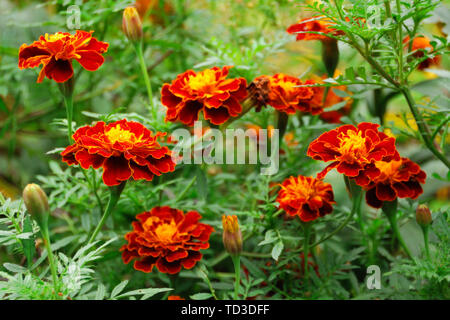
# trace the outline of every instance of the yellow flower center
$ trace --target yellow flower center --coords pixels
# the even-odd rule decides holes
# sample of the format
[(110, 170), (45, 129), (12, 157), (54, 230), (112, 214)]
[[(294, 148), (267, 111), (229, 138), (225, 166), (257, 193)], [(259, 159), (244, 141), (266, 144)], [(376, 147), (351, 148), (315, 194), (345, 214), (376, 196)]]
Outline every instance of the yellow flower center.
[(202, 91), (206, 93), (211, 93), (211, 92), (215, 87), (216, 81), (217, 83), (216, 76), (216, 71), (209, 69), (202, 71), (197, 74), (194, 76), (190, 76), (188, 82), (188, 86), (193, 90), (198, 91)]
[(154, 231), (156, 236), (161, 242), (165, 244), (171, 243), (175, 240), (173, 238), (176, 234), (178, 230), (176, 225), (174, 221), (169, 222), (171, 223), (165, 223), (160, 225), (156, 227), (155, 231)]
[(367, 152), (365, 143), (366, 139), (362, 135), (361, 131), (356, 132), (352, 130), (348, 130), (346, 133), (342, 133), (337, 137), (340, 141), (340, 145), (338, 150), (343, 156), (345, 161), (352, 162), (357, 159), (360, 160), (365, 160), (365, 155)]
[(402, 160), (398, 160), (398, 161), (393, 160), (388, 162), (383, 161), (379, 161), (375, 162), (375, 166), (381, 171), (381, 175), (377, 178), (377, 181), (380, 182), (388, 180), (393, 179), (399, 171), (400, 167), (401, 167), (403, 162)]
[(291, 200), (301, 199), (308, 200), (308, 199), (316, 194), (316, 192), (315, 188), (306, 181), (302, 179), (297, 179), (294, 177), (290, 177), (290, 184), (286, 186), (280, 185), (286, 192), (286, 197), (290, 199)]
[(128, 142), (132, 143), (136, 142), (137, 138), (134, 133), (127, 130), (123, 130), (118, 123), (116, 126), (108, 130), (105, 134), (108, 138), (111, 143), (113, 144), (117, 142), (121, 143), (124, 142)]
[(295, 92), (297, 88), (296, 87), (298, 84), (295, 83), (290, 81), (281, 81), (277, 84), (286, 92), (286, 94), (294, 93)]
[(62, 39), (68, 36), (60, 32), (57, 33), (49, 35), (47, 32), (45, 35), (45, 40), (50, 42), (54, 42)]

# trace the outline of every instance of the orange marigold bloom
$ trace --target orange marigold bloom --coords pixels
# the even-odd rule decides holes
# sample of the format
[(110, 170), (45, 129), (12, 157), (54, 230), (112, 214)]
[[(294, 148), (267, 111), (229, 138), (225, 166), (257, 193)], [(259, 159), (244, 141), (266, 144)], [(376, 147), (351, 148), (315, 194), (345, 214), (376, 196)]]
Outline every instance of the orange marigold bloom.
[(164, 84), (161, 91), (161, 101), (163, 105), (167, 107), (166, 121), (179, 121), (191, 127), (199, 117), (199, 113), (203, 110), (204, 118), (214, 124), (218, 125), (223, 123), (231, 117), (235, 117), (242, 112), (242, 107), (240, 101), (247, 96), (247, 84), (245, 78), (226, 79), (228, 75), (231, 66), (226, 66), (221, 69), (217, 67), (210, 68), (197, 73), (191, 70), (189, 70), (181, 74), (170, 84)]
[(263, 78), (269, 78), (269, 86), (268, 84), (269, 91), (266, 102), (277, 110), (289, 114), (295, 114), (296, 111), (302, 109), (303, 104), (307, 103), (313, 96), (313, 90), (309, 87), (297, 87), (303, 85), (302, 81), (296, 77), (286, 75), (282, 73), (278, 73), (271, 77), (263, 75), (255, 79), (256, 82)]
[(280, 208), (284, 210), (291, 216), (297, 215), (302, 221), (306, 222), (314, 220), (332, 212), (333, 208), (332, 206), (335, 202), (332, 187), (329, 183), (326, 183), (319, 179), (300, 175), (296, 177), (291, 176), (280, 185), (281, 189), (278, 194), (276, 201), (280, 204)]
[(93, 126), (85, 126), (78, 129), (73, 136), (75, 143), (69, 146), (61, 153), (63, 161), (70, 165), (79, 164), (82, 168), (87, 169), (91, 166), (95, 169), (103, 167), (103, 181), (106, 185), (111, 186), (117, 185), (131, 178), (135, 180), (144, 179), (150, 182), (155, 175), (159, 176), (163, 173), (174, 171), (175, 164), (172, 160), (170, 150), (166, 147), (162, 147), (157, 140), (158, 138), (167, 135), (158, 131), (155, 135), (140, 123), (124, 119), (108, 124), (102, 122), (98, 122)]
[(325, 35), (312, 33), (305, 33), (310, 31), (315, 32), (320, 32), (325, 34), (329, 34), (335, 36), (341, 35), (344, 33), (332, 27), (336, 24), (329, 19), (323, 16), (313, 16), (315, 17), (305, 18), (300, 20), (295, 24), (288, 27), (286, 31), (290, 34), (297, 34), (296, 40), (323, 40), (325, 41), (333, 39)]
[[(428, 51), (430, 52), (434, 50), (433, 46), (432, 46), (428, 37), (422, 36), (418, 36), (413, 39), (411, 47), (411, 51), (414, 52), (413, 56), (418, 59), (422, 58), (424, 55), (424, 51)], [(418, 65), (418, 69), (421, 70), (427, 69), (433, 65), (439, 65), (441, 61), (441, 56), (438, 55), (433, 58), (428, 58), (423, 61)], [(403, 41), (405, 44), (405, 48), (409, 48), (410, 38), (408, 35)]]
[[(342, 91), (346, 91), (346, 86), (337, 86), (335, 87), (329, 87), (325, 101), (323, 101), (326, 87), (311, 87), (314, 93), (312, 98), (309, 102), (302, 105), (301, 111), (310, 113), (314, 115), (319, 114), (319, 117), (326, 122), (331, 123), (339, 123), (342, 116), (350, 113), (352, 104), (353, 102), (351, 98), (347, 97), (341, 97), (336, 94), (332, 89), (337, 89)], [(325, 111), (326, 109), (344, 101), (348, 102), (341, 108), (337, 110), (331, 111)], [(309, 80), (305, 82), (308, 84), (322, 83), (322, 81)]]
[(365, 173), (372, 177), (370, 182), (363, 187), (367, 190), (366, 195), (366, 202), (371, 206), (377, 208), (381, 208), (384, 201), (393, 201), (397, 198), (408, 198), (415, 199), (424, 192), (420, 184), (424, 184), (426, 179), (426, 173), (421, 170), (420, 166), (407, 158), (400, 158), (402, 159), (387, 161), (376, 161), (365, 170)]
[(171, 295), (169, 297), (168, 295), (168, 300), (187, 300), (179, 296)]
[(139, 220), (132, 223), (133, 230), (125, 235), (125, 239), (129, 242), (121, 247), (123, 262), (127, 264), (134, 259), (134, 268), (147, 273), (152, 271), (155, 265), (160, 272), (172, 274), (178, 273), (183, 268), (190, 269), (194, 267), (197, 261), (201, 260), (202, 256), (199, 250), (209, 248), (209, 240), (210, 234), (215, 230), (211, 226), (198, 222), (202, 215), (195, 211), (190, 211), (185, 214), (180, 210), (174, 209), (166, 206), (164, 207), (155, 207), (150, 211), (141, 213), (135, 217)]
[(88, 32), (77, 30), (75, 35), (64, 32), (59, 32), (50, 35), (40, 36), (39, 40), (34, 42), (30, 45), (24, 44), (19, 49), (19, 69), (39, 67), (42, 63), (43, 66), (39, 74), (37, 81), (39, 84), (46, 77), (59, 83), (64, 82), (71, 78), (73, 74), (72, 60), (78, 61), (84, 69), (91, 71), (95, 71), (103, 64), (104, 60), (102, 54), (107, 51), (109, 44), (98, 40), (92, 36), (93, 31)]
[(321, 180), (332, 168), (337, 168), (338, 172), (344, 174), (349, 177), (355, 177), (369, 164), (375, 161), (382, 161), (399, 160), (399, 155), (395, 147), (395, 138), (387, 136), (385, 133), (378, 131), (378, 124), (364, 122), (355, 127), (352, 125), (344, 125), (324, 133), (312, 142), (309, 146), (307, 153), (309, 157), (326, 162), (332, 161), (332, 163), (316, 176)]

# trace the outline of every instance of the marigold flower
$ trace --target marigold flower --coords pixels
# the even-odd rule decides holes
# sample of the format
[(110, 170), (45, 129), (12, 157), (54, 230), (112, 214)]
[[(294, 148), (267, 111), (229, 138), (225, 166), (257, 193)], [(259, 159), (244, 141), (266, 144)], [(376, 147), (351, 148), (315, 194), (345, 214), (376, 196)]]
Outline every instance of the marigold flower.
[(384, 161), (377, 161), (366, 170), (366, 173), (372, 171), (371, 175), (374, 176), (369, 184), (363, 187), (367, 190), (366, 195), (366, 200), (369, 205), (375, 208), (381, 208), (384, 201), (393, 201), (397, 198), (408, 198), (415, 199), (424, 192), (420, 184), (424, 184), (426, 179), (426, 173), (421, 170), (420, 166), (407, 158), (402, 158), (398, 160)]
[(253, 82), (257, 82), (264, 78), (269, 78), (269, 83), (268, 87), (269, 91), (266, 102), (277, 110), (289, 114), (295, 114), (296, 111), (302, 109), (303, 104), (308, 102), (313, 96), (313, 90), (309, 87), (297, 87), (303, 84), (301, 80), (295, 77), (283, 74), (284, 73), (279, 73), (272, 76), (266, 76), (264, 75), (256, 78)]
[(229, 253), (233, 255), (240, 254), (243, 245), (242, 240), (242, 234), (239, 225), (238, 220), (236, 215), (227, 216), (223, 214), (222, 218), (223, 232), (223, 243), (225, 248)]
[(59, 32), (50, 35), (40, 36), (39, 40), (34, 42), (30, 45), (24, 44), (19, 49), (19, 69), (39, 67), (42, 63), (43, 66), (39, 74), (37, 81), (39, 84), (46, 77), (60, 83), (65, 82), (73, 76), (72, 60), (78, 61), (84, 69), (91, 71), (95, 71), (103, 64), (104, 60), (102, 54), (107, 51), (109, 44), (98, 40), (92, 36), (93, 31), (88, 32), (77, 30), (75, 35), (64, 32)]
[(121, 247), (122, 259), (125, 264), (127, 264), (134, 259), (134, 268), (147, 273), (151, 272), (155, 265), (160, 272), (172, 274), (178, 273), (182, 268), (189, 269), (193, 268), (197, 261), (201, 260), (202, 256), (199, 250), (209, 248), (209, 239), (210, 235), (214, 230), (211, 226), (198, 222), (202, 215), (195, 211), (190, 211), (185, 214), (180, 210), (174, 209), (166, 206), (164, 207), (155, 207), (150, 211), (141, 213), (135, 217), (139, 220), (132, 223), (133, 230), (125, 235), (125, 239), (129, 242)]
[(332, 187), (329, 183), (326, 183), (319, 179), (300, 175), (296, 177), (291, 176), (280, 185), (281, 189), (276, 200), (282, 209), (291, 216), (297, 215), (302, 221), (306, 222), (314, 220), (332, 212), (333, 208), (332, 206), (335, 202)]
[(204, 118), (214, 124), (218, 125), (224, 123), (231, 117), (235, 117), (242, 112), (242, 107), (240, 101), (247, 96), (246, 88), (247, 84), (245, 78), (226, 79), (231, 66), (226, 66), (221, 69), (217, 67), (210, 68), (197, 73), (191, 70), (189, 70), (181, 74), (170, 84), (164, 84), (161, 91), (161, 101), (163, 105), (167, 107), (166, 121), (179, 121), (191, 127), (199, 117), (199, 113), (203, 110)]
[[(434, 49), (430, 42), (429, 38), (422, 36), (417, 36), (412, 41), (411, 50), (413, 57), (419, 59), (423, 57), (426, 51), (432, 52)], [(428, 68), (434, 65), (439, 65), (441, 61), (441, 56), (438, 55), (433, 58), (428, 58), (421, 62), (418, 66), (418, 70), (423, 70)], [(409, 48), (410, 38), (408, 35), (402, 42), (406, 44), (405, 47)]]
[[(343, 32), (336, 29), (332, 27), (336, 24), (328, 18), (321, 16), (313, 16), (315, 17), (305, 18), (300, 20), (295, 24), (288, 27), (286, 31), (290, 34), (297, 34), (296, 40), (316, 40), (327, 41), (333, 39), (324, 34), (326, 34), (329, 34), (333, 36), (343, 35)], [(310, 31), (315, 32), (319, 32), (323, 33), (323, 34), (309, 33), (305, 33)]]
[(135, 180), (144, 179), (150, 182), (155, 175), (159, 176), (163, 173), (174, 171), (175, 164), (172, 160), (171, 155), (171, 151), (166, 147), (162, 147), (157, 140), (158, 138), (167, 135), (158, 131), (155, 135), (141, 124), (137, 122), (129, 121), (124, 119), (108, 124), (102, 122), (98, 122), (93, 126), (85, 126), (78, 129), (73, 136), (75, 143), (69, 146), (61, 153), (63, 161), (70, 165), (79, 164), (82, 168), (87, 169), (91, 166), (95, 169), (103, 167), (103, 181), (106, 185), (111, 186), (118, 185), (122, 182), (132, 178)]
[(322, 134), (310, 144), (307, 153), (309, 157), (326, 162), (332, 161), (332, 163), (316, 176), (321, 179), (332, 169), (337, 168), (338, 172), (352, 178), (357, 177), (367, 164), (377, 161), (382, 161), (399, 160), (400, 158), (395, 146), (395, 138), (387, 136), (385, 133), (378, 131), (378, 124), (364, 122), (355, 127), (352, 125), (344, 125)]

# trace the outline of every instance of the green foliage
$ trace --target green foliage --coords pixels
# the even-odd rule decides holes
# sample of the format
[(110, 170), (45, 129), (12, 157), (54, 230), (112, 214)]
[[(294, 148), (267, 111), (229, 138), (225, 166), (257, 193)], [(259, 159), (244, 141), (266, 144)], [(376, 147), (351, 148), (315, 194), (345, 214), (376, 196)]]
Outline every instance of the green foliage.
[[(152, 85), (157, 114), (153, 117), (144, 82), (134, 50), (121, 31), (122, 10), (134, 2), (127, 0), (82, 1), (54, 0), (50, 1), (8, 1), (0, 18), (0, 159), (0, 299), (165, 299), (172, 294), (195, 300), (234, 298), (234, 277), (232, 260), (223, 248), (221, 214), (237, 214), (244, 239), (238, 292), (241, 299), (449, 299), (449, 213), (448, 188), (450, 181), (448, 166), (449, 115), (448, 24), (441, 28), (435, 23), (450, 15), (445, 2), (434, 0), (381, 1), (373, 0), (273, 1), (269, 0), (171, 1), (169, 9), (156, 11), (151, 18), (144, 19), (143, 53)], [(341, 34), (329, 37), (338, 41), (340, 59), (336, 75), (310, 87), (329, 87), (336, 96), (353, 100), (351, 112), (341, 118), (342, 124), (379, 123), (396, 136), (396, 144), (401, 155), (417, 162), (427, 174), (424, 192), (418, 200), (400, 199), (397, 213), (401, 233), (413, 254), (413, 259), (407, 259), (385, 216), (380, 211), (363, 205), (358, 215), (351, 217), (351, 200), (341, 176), (334, 172), (327, 175), (326, 181), (332, 184), (336, 201), (332, 213), (315, 221), (311, 237), (309, 280), (304, 279), (304, 225), (278, 208), (277, 198), (278, 184), (290, 176), (314, 176), (326, 166), (305, 155), (311, 141), (337, 125), (323, 121), (319, 116), (300, 112), (290, 117), (285, 128), (292, 140), (281, 139), (280, 170), (273, 176), (260, 175), (261, 165), (178, 164), (175, 172), (156, 177), (151, 181), (129, 181), (95, 242), (87, 244), (107, 204), (109, 191), (102, 181), (102, 171), (63, 164), (60, 155), (67, 145), (67, 120), (60, 92), (53, 81), (36, 82), (37, 70), (17, 70), (17, 58), (19, 45), (35, 41), (42, 34), (67, 30), (68, 5), (79, 5), (82, 30), (95, 30), (94, 36), (110, 44), (103, 66), (96, 72), (87, 72), (75, 63), (74, 129), (99, 121), (110, 122), (126, 118), (141, 123), (153, 131), (172, 132), (183, 125), (165, 121), (165, 109), (160, 100), (160, 88), (184, 71), (231, 65), (230, 77), (244, 77), (249, 85), (256, 76), (284, 73), (306, 80), (326, 73), (320, 57), (320, 41), (294, 42), (295, 36), (286, 34), (286, 28), (302, 17), (324, 15)], [(122, 262), (120, 250), (137, 214), (165, 205), (187, 211), (196, 209), (202, 216), (201, 222), (214, 227), (209, 246), (196, 266), (173, 277), (157, 271), (143, 273)], [(49, 224), (52, 251), (56, 260), (59, 292), (55, 293), (43, 240), (38, 226), (27, 213), (20, 194), (23, 187), (33, 181), (39, 183), (48, 195), (51, 212)], [(232, 123), (233, 128), (278, 126), (278, 115), (271, 106), (265, 106), (259, 111), (250, 111)], [(434, 214), (430, 235), (431, 259), (425, 257), (421, 231), (415, 221), (414, 212), (418, 202), (428, 204)], [(382, 290), (371, 290), (366, 287), (367, 268), (376, 264), (382, 271)], [(413, 38), (418, 35), (429, 36), (432, 48), (417, 52), (404, 42), (405, 37)], [(417, 72), (420, 63), (438, 56), (443, 60), (440, 66)], [(255, 142), (250, 140), (245, 143), (249, 154), (257, 151)], [(339, 111), (347, 103), (341, 101), (325, 111)]]

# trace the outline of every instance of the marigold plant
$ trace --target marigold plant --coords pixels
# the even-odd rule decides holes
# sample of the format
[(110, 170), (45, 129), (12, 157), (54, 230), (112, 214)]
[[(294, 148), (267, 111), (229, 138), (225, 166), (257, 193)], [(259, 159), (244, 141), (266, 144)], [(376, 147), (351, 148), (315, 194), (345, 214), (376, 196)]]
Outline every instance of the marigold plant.
[(277, 201), (282, 209), (291, 216), (297, 216), (304, 222), (312, 221), (316, 219), (332, 212), (333, 208), (332, 206), (335, 202), (332, 187), (329, 183), (323, 182), (322, 180), (311, 177), (306, 177), (301, 175), (297, 177), (292, 176), (287, 179), (280, 185), (281, 189), (278, 193)]
[(329, 18), (322, 16), (316, 16), (312, 17), (306, 18), (300, 20), (296, 23), (292, 25), (287, 28), (287, 32), (291, 34), (297, 34), (296, 38), (298, 41), (305, 40), (316, 40), (327, 41), (332, 39), (326, 35), (329, 34), (335, 36), (339, 35), (344, 33), (343, 32), (335, 29), (334, 24)]
[(142, 179), (151, 181), (155, 175), (159, 176), (164, 173), (170, 172), (174, 170), (175, 164), (172, 159), (170, 150), (166, 147), (159, 146), (158, 138), (167, 135), (158, 131), (155, 135), (140, 123), (125, 119), (107, 124), (101, 121), (92, 126), (85, 126), (78, 129), (73, 136), (75, 143), (69, 146), (61, 153), (63, 161), (70, 165), (79, 164), (82, 168), (87, 169), (92, 166), (94, 169), (103, 168), (103, 181), (106, 185), (111, 186), (117, 185), (131, 178), (138, 180)]
[[(421, 184), (424, 184), (426, 179), (426, 173), (422, 171), (419, 165), (407, 158), (402, 158), (398, 160), (384, 161), (377, 161), (369, 168), (363, 174), (374, 177), (370, 181), (364, 188), (367, 190), (366, 195), (366, 200), (369, 205), (376, 208), (381, 208), (384, 201), (393, 201), (398, 198), (406, 198), (417, 199), (423, 192)], [(371, 174), (367, 172), (372, 171)]]
[(322, 134), (310, 144), (307, 153), (309, 157), (326, 162), (332, 161), (332, 163), (316, 176), (321, 179), (332, 169), (337, 168), (337, 171), (344, 174), (349, 177), (355, 177), (359, 175), (360, 171), (364, 170), (365, 166), (375, 161), (389, 161), (394, 159), (399, 160), (399, 155), (395, 146), (395, 138), (387, 136), (385, 133), (378, 131), (379, 125), (365, 122), (360, 124), (356, 127), (352, 125), (344, 125), (332, 130), (326, 132)]
[(123, 262), (127, 264), (134, 259), (134, 269), (148, 273), (152, 271), (155, 265), (160, 272), (174, 274), (180, 272), (182, 268), (189, 269), (193, 268), (202, 257), (200, 250), (209, 248), (209, 242), (210, 234), (214, 231), (213, 227), (199, 222), (201, 215), (195, 211), (191, 211), (184, 213), (180, 210), (166, 206), (164, 207), (156, 207), (149, 211), (136, 215), (138, 221), (132, 222), (133, 230), (125, 235), (125, 239), (129, 242), (121, 248)]
[(314, 92), (312, 88), (306, 87), (299, 87), (303, 84), (301, 80), (295, 77), (280, 73), (270, 77), (264, 75), (256, 78), (253, 83), (257, 83), (265, 78), (269, 79), (268, 90), (269, 91), (265, 102), (277, 110), (289, 114), (294, 114), (299, 110), (304, 109), (303, 105), (307, 104), (313, 98)]
[(37, 82), (42, 82), (45, 77), (59, 83), (64, 82), (71, 78), (74, 72), (72, 64), (72, 60), (76, 60), (85, 69), (89, 71), (95, 71), (103, 64), (105, 59), (102, 55), (107, 51), (109, 44), (98, 40), (92, 36), (93, 31), (88, 32), (79, 30), (73, 35), (66, 32), (58, 32), (54, 34), (46, 34), (30, 45), (24, 44), (19, 49), (19, 69), (34, 68), (43, 65), (38, 77)]
[(161, 91), (161, 100), (163, 105), (167, 107), (166, 117), (166, 121), (179, 121), (189, 126), (193, 125), (195, 121), (199, 119), (199, 114), (203, 111), (204, 119), (209, 121), (213, 124), (219, 125), (225, 122), (231, 117), (235, 117), (242, 112), (242, 107), (240, 103), (247, 95), (246, 87), (248, 82), (243, 78), (227, 79), (230, 67), (229, 65), (222, 68), (215, 67), (198, 72), (189, 70), (181, 74), (170, 84), (163, 84)]

